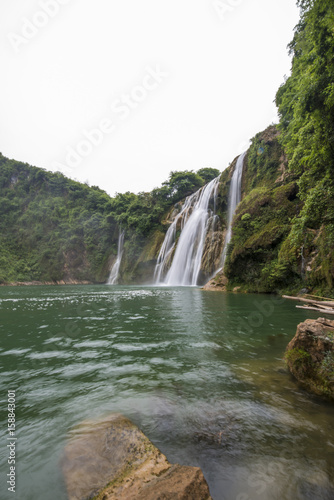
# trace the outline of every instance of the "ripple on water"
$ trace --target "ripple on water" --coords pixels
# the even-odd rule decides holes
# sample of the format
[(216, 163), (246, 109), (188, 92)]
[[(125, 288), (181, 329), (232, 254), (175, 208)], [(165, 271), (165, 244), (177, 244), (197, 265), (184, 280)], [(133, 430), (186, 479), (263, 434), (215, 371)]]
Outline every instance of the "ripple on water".
[(133, 343), (129, 344), (121, 343), (116, 343), (112, 345), (112, 348), (122, 352), (141, 351), (149, 351), (155, 349), (164, 349), (172, 344), (172, 342), (170, 341), (162, 341), (164, 342), (153, 343), (155, 342), (149, 343)]
[(57, 343), (61, 344), (64, 339), (61, 337), (50, 337), (46, 339), (43, 342), (43, 344), (47, 345), (48, 344)]
[(93, 347), (107, 347), (111, 345), (112, 344), (108, 341), (102, 340), (86, 340), (84, 341), (75, 343), (74, 345), (73, 343), (73, 348)]
[(31, 349), (17, 348), (19, 349), (11, 349), (0, 353), (0, 355), (6, 355), (21, 356), (31, 351)]
[[(262, 327), (243, 331), (235, 318), (248, 318), (254, 309), (252, 297), (219, 294), (207, 295), (197, 290), (147, 289), (139, 290), (96, 287), (68, 287), (41, 289), (35, 287), (30, 290), (17, 289), (11, 297), (8, 289), (0, 305), (8, 320), (1, 336), (1, 389), (4, 394), (9, 387), (16, 386), (20, 412), (20, 490), (22, 498), (41, 500), (51, 490), (57, 500), (66, 498), (57, 475), (57, 464), (66, 436), (67, 429), (81, 420), (113, 411), (124, 413), (133, 418), (172, 461), (201, 466), (209, 480), (213, 498), (220, 500), (224, 498), (255, 500), (332, 499), (334, 442), (331, 421), (334, 411), (301, 391), (286, 373), (272, 375), (258, 360), (265, 359), (270, 366), (280, 363), (287, 342), (276, 335), (275, 342), (268, 342), (268, 332), (277, 331), (291, 337), (300, 314), (293, 305), (279, 305), (270, 318), (264, 317)], [(60, 334), (73, 320), (82, 331), (74, 338)], [(318, 474), (322, 470), (328, 472), (329, 479)], [(263, 483), (266, 488), (262, 493), (257, 493)]]
[(90, 359), (96, 358), (100, 355), (99, 351), (93, 350), (90, 350), (86, 351), (75, 353), (75, 357), (78, 358), (83, 358), (81, 359), (88, 358), (92, 358)]
[(72, 354), (68, 352), (60, 351), (46, 351), (42, 352), (38, 352), (40, 353), (35, 352), (28, 355), (30, 356), (27, 356), (31, 359), (47, 359), (52, 358), (63, 359), (67, 359), (72, 357)]
[(85, 363), (81, 362), (79, 363), (73, 363), (69, 365), (61, 367), (54, 369), (49, 373), (53, 374), (57, 374), (66, 378), (74, 378), (80, 375), (90, 374), (93, 372), (98, 372), (105, 373), (109, 366), (109, 364), (104, 362)]
[(209, 342), (205, 341), (207, 342), (197, 342), (191, 343), (190, 342), (189, 347), (198, 348), (204, 348), (217, 349), (221, 349), (221, 345), (218, 344), (214, 342)]
[(166, 358), (152, 357), (154, 358), (150, 358), (149, 362), (153, 365), (162, 365), (174, 368), (175, 369), (180, 369), (183, 365), (183, 363), (174, 359), (164, 359)]

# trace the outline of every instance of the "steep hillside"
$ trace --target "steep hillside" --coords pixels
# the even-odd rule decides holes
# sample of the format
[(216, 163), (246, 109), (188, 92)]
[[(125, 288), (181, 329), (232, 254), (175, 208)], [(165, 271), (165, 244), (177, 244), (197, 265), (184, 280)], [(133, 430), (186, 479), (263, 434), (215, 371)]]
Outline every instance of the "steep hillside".
[(117, 230), (116, 221), (108, 219), (108, 214), (111, 210), (111, 201), (109, 196), (97, 187), (92, 188), (70, 180), (59, 174), (53, 174), (25, 164), (7, 159), (0, 155), (0, 283), (23, 281), (97, 280), (102, 279), (111, 250), (112, 251)]
[(91, 187), (71, 180), (59, 173), (51, 173), (39, 168), (8, 159), (0, 154), (0, 284), (16, 282), (71, 282), (76, 281), (105, 282), (117, 253), (117, 243), (120, 226), (126, 231), (125, 253), (121, 271), (122, 282), (143, 282), (153, 275), (154, 263), (164, 236), (164, 227), (161, 221), (173, 205), (202, 186), (220, 173), (216, 169), (205, 168), (196, 172), (172, 172), (168, 180), (160, 187), (149, 193), (129, 193), (119, 194), (113, 198), (97, 187)]
[(276, 101), (280, 116), (281, 143), (288, 155), (290, 172), (298, 177), (299, 195), (303, 205), (300, 211), (292, 221), (292, 229), (282, 248), (279, 261), (296, 274), (300, 269), (303, 280), (311, 287), (326, 295), (333, 291), (334, 283), (334, 4), (332, 0), (301, 0), (299, 4), (301, 8), (301, 19), (296, 29), (294, 38), (290, 45), (290, 51), (293, 56), (292, 71), (291, 75), (277, 92)]
[(254, 138), (245, 158), (243, 181), (243, 198), (235, 214), (232, 239), (228, 251), (225, 268), (225, 274), (230, 280), (229, 287), (241, 286), (248, 291), (267, 292), (301, 285), (301, 276), (298, 269), (293, 270), (280, 260), (280, 253), (284, 242), (290, 233), (292, 219), (301, 211), (302, 203), (298, 196), (298, 187), (295, 176), (287, 170), (287, 160), (279, 143), (279, 135), (275, 126), (271, 126), (265, 131)]
[[(232, 238), (227, 253), (224, 270), (216, 280), (231, 289), (239, 286), (241, 290), (257, 292), (296, 291), (306, 287), (316, 294), (330, 296), (334, 294), (334, 6), (333, 0), (299, 0), (301, 19), (289, 48), (293, 57), (291, 75), (279, 89), (276, 98), (280, 119), (278, 126), (272, 126), (255, 136), (245, 158), (242, 182), (242, 198), (234, 217)], [(168, 228), (181, 212), (185, 198), (219, 175), (218, 169), (204, 168), (198, 171), (171, 172), (169, 179), (150, 193), (123, 193), (112, 198), (100, 189), (75, 182), (58, 173), (53, 174), (0, 156), (0, 284), (21, 281), (80, 281), (105, 282), (117, 253), (117, 241), (120, 230), (125, 231), (124, 253), (120, 269), (120, 283), (136, 283), (152, 282), (155, 265)], [(210, 202), (210, 229), (204, 242), (199, 276), (203, 282), (219, 267), (226, 234), (229, 191), (235, 161), (221, 174), (219, 188)], [(181, 233), (181, 218), (175, 232), (176, 243)], [(175, 244), (168, 255), (172, 260)], [(212, 215), (213, 204), (217, 218)]]
[[(75, 182), (58, 173), (53, 174), (34, 167), (1, 157), (0, 172), (0, 282), (7, 283), (20, 281), (67, 282), (79, 281), (105, 282), (117, 253), (117, 243), (120, 227), (125, 230), (125, 241), (119, 283), (152, 283), (154, 270), (167, 229), (181, 209), (184, 197), (195, 191), (219, 173), (214, 169), (202, 169), (201, 176), (192, 172), (174, 172), (162, 187), (149, 193), (124, 193), (112, 198), (98, 188)], [(297, 291), (306, 286), (318, 293), (328, 295), (332, 294), (333, 265), (332, 246), (329, 253), (324, 254), (324, 222), (320, 216), (321, 224), (304, 232), (301, 246), (296, 250), (291, 243), (305, 210), (305, 201), (299, 197), (300, 176), (289, 169), (289, 162), (281, 144), (281, 135), (276, 126), (272, 126), (255, 136), (245, 158), (242, 182), (242, 200), (234, 216), (232, 240), (228, 250), (224, 273), (229, 281), (227, 289), (238, 287), (242, 290), (256, 292)], [(236, 164), (236, 158), (221, 175), (215, 213), (220, 217), (213, 233), (207, 233), (202, 260), (202, 275), (210, 275), (218, 266), (226, 234), (228, 201), (231, 178)]]
[(334, 295), (334, 3), (330, 0), (300, 0), (301, 18), (296, 28), (294, 38), (289, 47), (293, 59), (291, 75), (279, 89), (275, 98), (281, 119), (277, 129), (271, 127), (254, 138), (246, 159), (243, 183), (243, 199), (235, 216), (232, 239), (224, 272), (230, 281), (228, 287), (240, 286), (243, 290), (265, 292), (285, 290), (296, 291), (305, 286), (318, 295)]
[[(289, 163), (280, 143), (280, 135), (276, 127), (272, 126), (255, 137), (245, 159), (243, 182), (243, 197), (234, 217), (232, 238), (228, 251), (224, 272), (229, 281), (227, 289), (238, 287), (242, 290), (252, 292), (296, 292), (305, 287), (319, 295), (333, 296), (334, 270), (334, 228), (332, 215), (330, 210), (334, 203), (334, 199), (329, 192), (330, 188), (322, 183), (316, 189), (310, 190), (306, 197), (300, 195), (300, 186), (301, 178), (294, 171), (289, 169)], [(225, 286), (227, 281), (218, 276), (215, 281)]]

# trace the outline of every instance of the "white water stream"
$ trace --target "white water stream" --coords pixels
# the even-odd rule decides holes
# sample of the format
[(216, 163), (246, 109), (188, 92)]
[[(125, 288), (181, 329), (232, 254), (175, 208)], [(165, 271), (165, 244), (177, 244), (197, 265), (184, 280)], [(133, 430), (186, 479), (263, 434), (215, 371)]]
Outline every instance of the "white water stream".
[(108, 280), (108, 284), (112, 285), (117, 284), (119, 273), (119, 271), (122, 259), (123, 252), (124, 236), (124, 231), (120, 231), (118, 242), (118, 251), (116, 260), (111, 270), (110, 275)]
[[(218, 194), (219, 176), (192, 195), (187, 198), (180, 213), (176, 217), (167, 232), (159, 254), (155, 271), (155, 280), (156, 284), (163, 284), (171, 286), (193, 286), (197, 285), (200, 272), (205, 240), (209, 230), (214, 228), (214, 220), (215, 216), (214, 211), (209, 208), (210, 200), (213, 200), (213, 206), (216, 207), (216, 199)], [(178, 226), (181, 221), (181, 232), (173, 258), (172, 263), (166, 275), (165, 274), (175, 247), (176, 234)]]
[(237, 207), (241, 200), (241, 188), (242, 176), (244, 160), (246, 152), (239, 156), (232, 177), (230, 186), (228, 206), (228, 221), (227, 232), (225, 238), (224, 246), (222, 254), (221, 263), (221, 269), (223, 268), (225, 263), (227, 251), (228, 246), (231, 240), (232, 234), (232, 224), (235, 211)]
[[(216, 208), (220, 175), (192, 195), (187, 198), (180, 212), (174, 219), (167, 232), (158, 257), (154, 275), (155, 283), (171, 286), (196, 286), (199, 280), (204, 247), (206, 238), (209, 231), (213, 233), (215, 229)], [(231, 240), (233, 217), (237, 206), (241, 199), (241, 184), (245, 152), (238, 159), (231, 180), (228, 204), (227, 230), (221, 260), (221, 270), (224, 266), (228, 246)], [(175, 250), (177, 231), (181, 228), (181, 233)], [(210, 203), (213, 199), (213, 211), (210, 207)]]

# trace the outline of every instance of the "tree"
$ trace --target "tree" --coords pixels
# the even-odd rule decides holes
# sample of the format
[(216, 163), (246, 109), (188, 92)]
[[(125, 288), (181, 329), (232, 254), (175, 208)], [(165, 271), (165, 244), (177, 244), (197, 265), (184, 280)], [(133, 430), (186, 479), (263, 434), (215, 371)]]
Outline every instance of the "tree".
[(212, 180), (217, 177), (220, 173), (221, 172), (217, 169), (210, 167), (204, 167), (206, 168), (199, 169), (197, 172), (197, 173), (204, 181), (206, 183), (210, 182)]

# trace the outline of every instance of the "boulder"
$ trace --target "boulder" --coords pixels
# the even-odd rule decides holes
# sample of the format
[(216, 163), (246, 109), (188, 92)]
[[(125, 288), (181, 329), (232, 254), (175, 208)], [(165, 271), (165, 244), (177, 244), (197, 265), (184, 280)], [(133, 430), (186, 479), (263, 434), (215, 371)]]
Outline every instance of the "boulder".
[(316, 320), (309, 319), (298, 325), (296, 335), (287, 346), (285, 358), (288, 367), (293, 376), (312, 392), (330, 399), (334, 399), (334, 321), (328, 320), (321, 317)]
[(66, 446), (64, 456), (61, 463), (69, 500), (80, 500), (96, 498), (98, 500), (167, 500), (211, 500), (208, 486), (200, 468), (168, 463), (167, 459), (130, 420), (119, 414), (113, 414), (98, 422), (89, 421), (83, 422), (78, 428), (74, 430)]
[(223, 271), (221, 271), (216, 274), (214, 278), (211, 279), (208, 283), (204, 285), (203, 290), (208, 291), (227, 291), (228, 279), (223, 273)]

